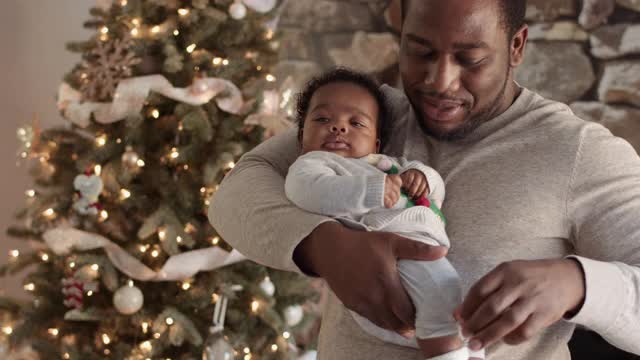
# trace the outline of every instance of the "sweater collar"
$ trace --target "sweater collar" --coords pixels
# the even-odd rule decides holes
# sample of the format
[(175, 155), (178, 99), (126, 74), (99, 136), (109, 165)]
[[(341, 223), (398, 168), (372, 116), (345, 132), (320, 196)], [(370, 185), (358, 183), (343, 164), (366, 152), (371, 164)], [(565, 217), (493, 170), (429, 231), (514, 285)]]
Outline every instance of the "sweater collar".
[(526, 112), (526, 110), (534, 99), (537, 94), (527, 89), (519, 86), (520, 92), (510, 107), (501, 114), (483, 123), (464, 138), (459, 140), (451, 141), (438, 140), (430, 135), (426, 134), (420, 125), (418, 118), (413, 106), (409, 106), (408, 121), (407, 146), (410, 143), (416, 144), (426, 142), (433, 146), (440, 147), (451, 147), (466, 146), (474, 144), (495, 133), (506, 126), (522, 117)]

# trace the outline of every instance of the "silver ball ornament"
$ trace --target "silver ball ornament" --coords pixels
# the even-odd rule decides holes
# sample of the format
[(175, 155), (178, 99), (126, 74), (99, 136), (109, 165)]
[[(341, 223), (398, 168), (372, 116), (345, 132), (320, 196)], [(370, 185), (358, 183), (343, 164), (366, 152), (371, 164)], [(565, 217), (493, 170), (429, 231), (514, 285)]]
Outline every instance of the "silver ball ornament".
[(246, 6), (242, 3), (238, 1), (235, 1), (229, 8), (229, 13), (233, 19), (239, 20), (245, 18), (247, 11), (247, 10)]
[(138, 288), (134, 286), (127, 286), (120, 287), (114, 294), (113, 299), (113, 303), (116, 309), (121, 313), (126, 315), (130, 315), (135, 313), (141, 309), (143, 305), (144, 301), (144, 297), (142, 291)]

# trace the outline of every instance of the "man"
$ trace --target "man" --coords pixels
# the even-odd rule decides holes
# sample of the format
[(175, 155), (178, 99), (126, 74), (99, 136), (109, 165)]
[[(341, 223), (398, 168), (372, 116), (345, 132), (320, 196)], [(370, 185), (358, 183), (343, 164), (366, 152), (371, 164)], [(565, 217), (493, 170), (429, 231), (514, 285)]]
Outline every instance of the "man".
[[(640, 160), (629, 144), (611, 135), (604, 127), (577, 119), (566, 105), (547, 100), (513, 82), (513, 70), (522, 63), (528, 32), (523, 20), (526, 2), (521, 0), (404, 0), (400, 66), (405, 93), (384, 86), (393, 114), (393, 132), (385, 153), (422, 161), (435, 168), (445, 179), (447, 195), (443, 205), (451, 247), (447, 256), (460, 274), (467, 295), (456, 313), (472, 349), (485, 348), (491, 360), (569, 360), (567, 344), (576, 324), (588, 326), (617, 347), (640, 354)], [(266, 266), (318, 275), (327, 281), (332, 293), (324, 314), (319, 343), (319, 359), (341, 360), (388, 359), (420, 359), (418, 350), (387, 344), (367, 335), (355, 323), (345, 308), (352, 309), (379, 325), (407, 335), (413, 324), (413, 308), (399, 280), (396, 265), (397, 259), (433, 260), (445, 255), (445, 249), (423, 245), (391, 234), (350, 230), (333, 220), (296, 209), (284, 196), (284, 175), (298, 154), (294, 131), (268, 141), (243, 157), (221, 186), (212, 203), (209, 219), (222, 236), (246, 256)]]

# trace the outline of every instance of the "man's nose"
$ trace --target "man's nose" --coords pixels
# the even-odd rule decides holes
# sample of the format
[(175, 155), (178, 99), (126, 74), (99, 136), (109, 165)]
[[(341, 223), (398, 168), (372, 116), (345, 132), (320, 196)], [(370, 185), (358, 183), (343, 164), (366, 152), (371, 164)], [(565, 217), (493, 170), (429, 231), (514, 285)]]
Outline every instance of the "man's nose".
[(460, 67), (451, 60), (446, 57), (443, 57), (430, 64), (425, 80), (426, 85), (432, 90), (440, 94), (447, 93), (453, 93), (458, 91), (460, 84)]

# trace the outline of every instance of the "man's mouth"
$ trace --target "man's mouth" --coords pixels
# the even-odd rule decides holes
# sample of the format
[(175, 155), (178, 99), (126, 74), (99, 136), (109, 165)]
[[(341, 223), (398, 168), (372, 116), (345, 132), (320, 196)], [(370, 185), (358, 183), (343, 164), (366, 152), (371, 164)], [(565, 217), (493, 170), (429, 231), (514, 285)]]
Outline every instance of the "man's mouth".
[(422, 97), (423, 108), (427, 116), (431, 119), (438, 121), (445, 122), (453, 120), (458, 117), (464, 110), (464, 103), (459, 101), (451, 100), (447, 100), (430, 97)]

